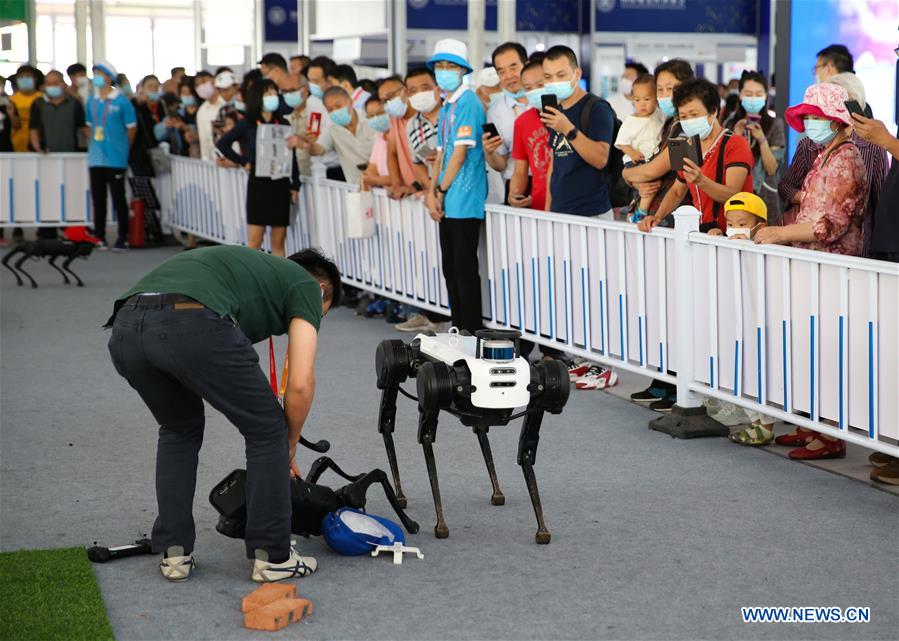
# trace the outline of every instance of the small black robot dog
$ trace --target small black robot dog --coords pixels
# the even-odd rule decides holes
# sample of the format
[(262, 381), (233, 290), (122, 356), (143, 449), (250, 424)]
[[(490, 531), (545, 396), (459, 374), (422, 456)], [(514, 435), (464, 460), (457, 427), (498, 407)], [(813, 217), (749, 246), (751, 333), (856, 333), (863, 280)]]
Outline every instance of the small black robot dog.
[[(44, 258), (48, 259), (48, 264), (61, 274), (65, 284), (70, 284), (69, 274), (73, 278), (79, 287), (84, 286), (83, 282), (69, 267), (76, 258), (88, 258), (94, 249), (94, 243), (83, 241), (72, 241), (65, 239), (38, 239), (33, 241), (22, 241), (15, 245), (2, 259), (2, 264), (15, 275), (18, 286), (24, 286), (20, 273), (30, 281), (32, 288), (38, 288), (37, 284), (33, 277), (24, 269), (23, 264), (30, 258), (37, 259)], [(56, 259), (65, 257), (61, 267), (55, 264)], [(22, 254), (11, 267), (10, 261), (18, 254)]]
[[(418, 402), (419, 414), (418, 442), (422, 445), (437, 516), (435, 534), (437, 538), (448, 538), (449, 530), (444, 519), (433, 448), (439, 411), (445, 411), (459, 418), (463, 425), (471, 427), (477, 436), (493, 488), (492, 505), (503, 505), (506, 499), (500, 490), (488, 437), (490, 426), (503, 426), (517, 418), (524, 417), (518, 445), (518, 463), (522, 469), (538, 524), (535, 540), (539, 544), (549, 544), (551, 536), (545, 525), (536, 478), (533, 470), (544, 413), (559, 414), (569, 398), (570, 384), (566, 365), (559, 360), (544, 360), (531, 365), (520, 356), (519, 333), (513, 330), (480, 330), (474, 336), (452, 329), (447, 333), (426, 332), (418, 335), (408, 344), (398, 340), (383, 341), (376, 350), (377, 387), (382, 390), (378, 428), (383, 438), (400, 505), (406, 507), (406, 499), (402, 491), (393, 437), (398, 392)], [(417, 398), (399, 387), (408, 378), (416, 378)], [(514, 409), (523, 407), (523, 411), (513, 414)]]
[[(389, 502), (407, 531), (412, 534), (419, 532), (419, 525), (408, 517), (402, 508), (385, 472), (379, 469), (353, 476), (346, 473), (329, 457), (323, 456), (313, 462), (305, 479), (291, 478), (291, 494), (292, 508), (291, 533), (306, 537), (320, 536), (322, 520), (326, 515), (343, 507), (365, 509), (367, 490), (376, 483), (381, 485)], [(245, 499), (246, 485), (246, 470), (236, 469), (214, 487), (210, 493), (209, 500), (220, 516), (216, 529), (226, 537), (244, 539), (247, 519)], [(317, 483), (319, 478), (328, 468), (351, 483), (335, 490)]]

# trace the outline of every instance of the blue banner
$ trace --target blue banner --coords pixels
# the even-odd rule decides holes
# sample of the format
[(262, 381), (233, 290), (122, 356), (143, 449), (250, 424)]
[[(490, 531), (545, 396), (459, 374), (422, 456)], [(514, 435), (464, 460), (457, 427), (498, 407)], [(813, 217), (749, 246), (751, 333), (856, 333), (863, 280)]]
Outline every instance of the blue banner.
[(727, 33), (756, 35), (756, 29), (758, 9), (756, 0), (596, 0), (596, 31), (601, 32), (664, 32), (687, 33)]
[[(407, 0), (407, 29), (457, 30), (467, 30), (468, 18), (468, 4), (466, 0)], [(497, 27), (497, 0), (486, 0), (486, 8), (485, 29), (489, 31), (495, 31)]]
[(264, 40), (268, 42), (297, 42), (298, 36), (298, 0), (264, 0)]

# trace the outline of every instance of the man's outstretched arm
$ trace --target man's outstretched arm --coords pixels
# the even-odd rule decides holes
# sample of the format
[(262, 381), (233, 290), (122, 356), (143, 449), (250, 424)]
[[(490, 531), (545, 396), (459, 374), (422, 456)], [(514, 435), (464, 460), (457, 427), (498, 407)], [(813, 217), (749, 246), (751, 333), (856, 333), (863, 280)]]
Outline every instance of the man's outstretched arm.
[(288, 428), (288, 440), (290, 456), (290, 467), (293, 475), (300, 476), (295, 461), (296, 449), (304, 423), (311, 407), (315, 390), (315, 372), (314, 368), (317, 345), (317, 330), (307, 321), (296, 316), (291, 320), (288, 330), (288, 379), (285, 392), (284, 404), (286, 420)]

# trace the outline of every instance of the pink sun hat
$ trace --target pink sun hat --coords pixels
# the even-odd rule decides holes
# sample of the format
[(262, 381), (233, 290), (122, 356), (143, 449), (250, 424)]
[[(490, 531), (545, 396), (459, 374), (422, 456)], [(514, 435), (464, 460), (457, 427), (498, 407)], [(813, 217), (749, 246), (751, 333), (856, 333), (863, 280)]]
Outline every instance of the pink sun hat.
[(846, 90), (839, 85), (828, 83), (813, 84), (806, 89), (802, 103), (789, 107), (785, 113), (785, 118), (790, 127), (799, 132), (805, 132), (804, 117), (811, 115), (817, 116), (848, 125), (853, 125), (851, 117), (844, 104), (849, 98)]

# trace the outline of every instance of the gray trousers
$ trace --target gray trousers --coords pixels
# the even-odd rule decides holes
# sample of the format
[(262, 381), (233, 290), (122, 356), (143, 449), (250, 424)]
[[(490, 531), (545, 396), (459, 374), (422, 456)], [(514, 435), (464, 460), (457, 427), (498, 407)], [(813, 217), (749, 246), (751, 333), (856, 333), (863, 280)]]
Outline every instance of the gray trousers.
[(156, 487), (158, 511), (151, 538), (154, 552), (164, 552), (169, 546), (182, 545), (186, 554), (193, 551), (196, 529), (192, 515), (198, 460), (204, 432), (204, 400), (225, 415), (245, 438), (247, 465), (247, 512), (246, 549), (248, 558), (254, 558), (256, 549), (265, 550), (273, 561), (285, 560), (289, 555), (291, 514), (287, 430), (284, 413), (259, 366), (257, 354), (242, 329), (207, 308), (179, 309), (172, 305), (140, 303), (122, 306), (113, 323), (109, 349), (115, 368), (139, 394), (159, 424), (156, 466)]

